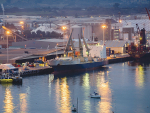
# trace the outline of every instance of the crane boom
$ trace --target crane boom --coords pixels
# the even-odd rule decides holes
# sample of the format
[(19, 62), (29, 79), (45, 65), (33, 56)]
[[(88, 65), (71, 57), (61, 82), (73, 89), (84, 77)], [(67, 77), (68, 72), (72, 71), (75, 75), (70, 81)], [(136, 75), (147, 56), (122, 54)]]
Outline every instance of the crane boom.
[(147, 12), (149, 19), (150, 21), (150, 16), (149, 12), (147, 8), (145, 8)]
[(65, 49), (65, 54), (68, 55), (69, 47), (71, 42), (72, 49), (72, 53), (73, 52), (75, 58), (75, 50), (74, 45), (72, 39), (72, 35), (73, 29), (71, 33), (68, 41)]
[(11, 32), (17, 36), (27, 41), (28, 39), (25, 38), (12, 31), (4, 26), (2, 26), (3, 29)]

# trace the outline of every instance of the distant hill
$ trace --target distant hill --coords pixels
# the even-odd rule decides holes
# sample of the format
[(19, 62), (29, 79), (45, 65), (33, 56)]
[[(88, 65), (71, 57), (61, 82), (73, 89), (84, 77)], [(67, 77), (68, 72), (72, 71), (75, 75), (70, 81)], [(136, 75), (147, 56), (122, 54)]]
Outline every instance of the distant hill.
[[(113, 6), (114, 3), (119, 3), (121, 7), (122, 6), (129, 4), (129, 5), (132, 4), (139, 4), (144, 3), (142, 4), (147, 4), (149, 0), (133, 0), (135, 1), (127, 0), (0, 0), (0, 3), (3, 3), (4, 5), (4, 7), (14, 7), (25, 8), (42, 7), (56, 7), (60, 8), (67, 7), (83, 7), (96, 6), (108, 7)], [(127, 4), (124, 4), (125, 3)]]

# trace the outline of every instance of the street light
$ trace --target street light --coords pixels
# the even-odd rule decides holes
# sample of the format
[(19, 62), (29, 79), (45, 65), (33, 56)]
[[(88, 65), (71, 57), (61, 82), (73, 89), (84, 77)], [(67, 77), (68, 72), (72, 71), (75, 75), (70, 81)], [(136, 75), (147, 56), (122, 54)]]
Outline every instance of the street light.
[(20, 24), (24, 24), (24, 22), (22, 21), (20, 21)]
[(66, 26), (62, 26), (62, 30), (64, 31), (63, 34), (63, 46), (64, 48), (64, 44), (65, 32), (67, 28)]
[(7, 37), (7, 64), (8, 62), (8, 58), (9, 60), (8, 55), (8, 37), (10, 33), (10, 31), (6, 31)]
[(104, 35), (104, 30), (106, 27), (106, 25), (102, 25), (103, 30), (103, 46), (104, 44), (105, 39), (104, 38), (105, 38)]
[(24, 26), (24, 22), (22, 21), (20, 21), (21, 27), (21, 34), (23, 34)]
[(66, 26), (62, 26), (62, 29), (65, 30), (68, 28)]
[(122, 20), (119, 20), (119, 23), (122, 23)]

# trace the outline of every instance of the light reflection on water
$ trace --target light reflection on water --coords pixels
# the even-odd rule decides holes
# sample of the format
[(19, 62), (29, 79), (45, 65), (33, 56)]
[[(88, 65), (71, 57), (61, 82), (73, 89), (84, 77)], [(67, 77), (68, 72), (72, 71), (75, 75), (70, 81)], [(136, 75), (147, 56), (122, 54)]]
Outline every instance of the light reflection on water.
[[(10, 85), (4, 85), (0, 84), (0, 100), (2, 100), (0, 103), (0, 112), (9, 113), (42, 113), (40, 112), (48, 113), (46, 112), (55, 113), (72, 113), (71, 108), (73, 104), (75, 105), (77, 104), (76, 100), (78, 100), (79, 113), (112, 113), (112, 111), (119, 113), (147, 113), (150, 106), (149, 102), (150, 100), (149, 95), (150, 91), (148, 89), (150, 86), (150, 75), (149, 77), (150, 69), (149, 64), (143, 64), (135, 62), (124, 62), (126, 63), (121, 63), (108, 65), (109, 68), (106, 67), (98, 70), (93, 71), (89, 71), (78, 73), (67, 74), (53, 75), (55, 76), (49, 75), (43, 75), (23, 78), (23, 82), (22, 86)], [(101, 99), (93, 99), (89, 97), (92, 92), (97, 92), (101, 95)]]
[(60, 99), (61, 103), (60, 110), (62, 113), (70, 113), (70, 94), (69, 87), (67, 83), (67, 78), (65, 77), (61, 79), (60, 87), (60, 91), (61, 101)]
[(143, 66), (139, 65), (136, 69), (136, 71), (135, 82), (137, 87), (142, 88), (144, 84), (144, 71)]
[(8, 84), (8, 87), (7, 84), (3, 84), (6, 86), (5, 93), (5, 98), (3, 102), (4, 102), (4, 113), (13, 113), (13, 111), (15, 107), (14, 108), (13, 98), (11, 93), (11, 89), (10, 88), (11, 84)]
[[(90, 85), (89, 78), (90, 80), (89, 75), (89, 73), (85, 73), (83, 76), (82, 81), (83, 81), (82, 85), (84, 92), (83, 96), (84, 94), (84, 97), (88, 97), (90, 93)], [(90, 104), (89, 100), (85, 98), (83, 102), (83, 109), (86, 113), (90, 113), (91, 109), (90, 111)]]
[(27, 107), (27, 94), (25, 93), (21, 93), (20, 95), (19, 93), (20, 103), (20, 111), (23, 113), (27, 113), (28, 108)]

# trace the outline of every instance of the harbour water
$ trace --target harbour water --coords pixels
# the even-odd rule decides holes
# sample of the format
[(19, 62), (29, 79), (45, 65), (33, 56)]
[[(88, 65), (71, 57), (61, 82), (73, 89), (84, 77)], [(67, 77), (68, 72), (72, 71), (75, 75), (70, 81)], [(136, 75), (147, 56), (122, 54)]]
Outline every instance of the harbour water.
[[(118, 113), (149, 113), (150, 109), (150, 96), (149, 98), (150, 90), (150, 63), (146, 62), (147, 63), (141, 62), (124, 62), (122, 63), (110, 64), (100, 69), (92, 71), (88, 71), (80, 73), (63, 74), (55, 75), (40, 75), (28, 77), (23, 78), (23, 82), (22, 85), (0, 84), (0, 113), (72, 113), (71, 108), (74, 103), (75, 107), (77, 104), (77, 97), (78, 99), (78, 113), (113, 113), (111, 112)], [(89, 95), (94, 92), (98, 92), (101, 96), (101, 99), (90, 98)]]

